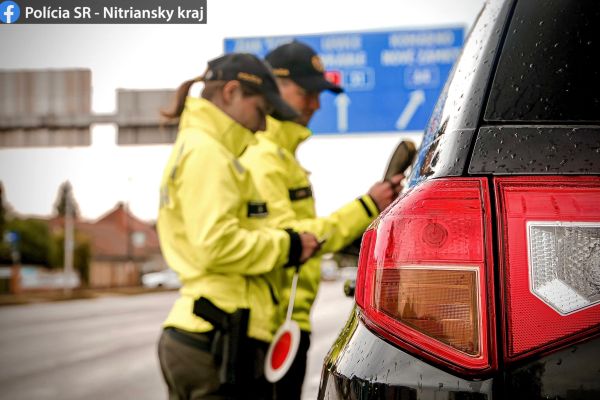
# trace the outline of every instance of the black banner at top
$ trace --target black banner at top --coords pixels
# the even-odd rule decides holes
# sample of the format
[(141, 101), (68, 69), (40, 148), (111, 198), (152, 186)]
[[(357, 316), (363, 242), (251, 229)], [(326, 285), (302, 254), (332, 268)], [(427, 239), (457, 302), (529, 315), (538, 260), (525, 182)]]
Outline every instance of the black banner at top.
[(48, 0), (30, 0), (26, 1), (12, 0), (4, 1), (0, 0), (0, 22), (6, 24), (207, 24), (207, 0), (179, 0), (175, 1), (163, 0)]

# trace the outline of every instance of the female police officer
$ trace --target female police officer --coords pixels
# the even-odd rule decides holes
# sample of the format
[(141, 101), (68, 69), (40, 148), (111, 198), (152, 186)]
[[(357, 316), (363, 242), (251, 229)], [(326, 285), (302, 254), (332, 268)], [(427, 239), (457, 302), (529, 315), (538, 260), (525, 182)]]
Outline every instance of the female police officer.
[[(158, 229), (162, 251), (169, 266), (177, 272), (182, 283), (180, 294), (165, 322), (159, 345), (159, 359), (171, 399), (221, 399), (238, 398), (259, 399), (271, 397), (271, 390), (262, 374), (263, 358), (272, 336), (272, 325), (277, 299), (277, 288), (269, 273), (284, 266), (295, 266), (307, 260), (320, 246), (312, 234), (269, 228), (268, 207), (260, 198), (249, 173), (237, 159), (254, 139), (253, 132), (265, 129), (265, 118), (268, 114), (281, 119), (295, 118), (296, 114), (280, 97), (274, 78), (268, 66), (252, 54), (227, 54), (211, 61), (203, 77), (185, 82), (179, 89), (175, 109), (167, 116), (180, 118), (178, 135), (162, 178)], [(221, 339), (231, 327), (228, 323), (218, 327), (197, 315), (213, 310), (226, 319), (240, 310), (249, 310), (249, 325), (237, 342)], [(186, 97), (190, 86), (199, 79), (206, 83), (200, 99)], [(233, 347), (236, 374), (222, 370), (231, 363)], [(193, 308), (199, 298), (205, 301), (198, 311)]]

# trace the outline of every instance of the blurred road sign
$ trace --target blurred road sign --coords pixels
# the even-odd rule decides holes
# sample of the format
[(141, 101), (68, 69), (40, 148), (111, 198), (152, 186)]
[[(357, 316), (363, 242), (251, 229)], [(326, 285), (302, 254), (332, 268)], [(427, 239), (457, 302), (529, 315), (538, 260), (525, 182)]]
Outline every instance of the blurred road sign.
[(4, 241), (12, 246), (16, 245), (19, 241), (20, 240), (20, 236), (18, 232), (14, 231), (6, 231), (4, 234)]
[(140, 144), (173, 143), (177, 132), (177, 121), (167, 121), (161, 118), (160, 110), (169, 106), (175, 93), (175, 89), (137, 90), (117, 89), (117, 114), (92, 114), (91, 109), (91, 71), (86, 69), (26, 70), (0, 71), (0, 147), (53, 146), (90, 146), (90, 125), (95, 124), (117, 124), (119, 128), (118, 137), (118, 144)]
[(317, 134), (385, 132), (423, 130), (455, 60), (461, 51), (464, 39), (464, 28), (460, 27), (401, 30), (379, 32), (353, 32), (332, 34), (273, 37), (229, 38), (224, 41), (225, 52), (251, 52), (262, 57), (278, 45), (294, 40), (299, 40), (313, 47), (321, 57), (328, 71), (328, 78), (338, 81), (346, 89), (345, 93), (338, 96), (325, 92), (321, 97), (321, 109), (311, 121), (310, 128)]
[(89, 128), (91, 121), (91, 71), (86, 69), (66, 69), (62, 70), (10, 70), (0, 71), (0, 147), (45, 146), (85, 146), (90, 144)]
[(168, 121), (161, 117), (160, 111), (169, 107), (175, 94), (175, 90), (171, 89), (141, 90), (131, 90), (117, 89), (117, 114), (115, 119), (119, 127), (118, 136), (118, 145), (145, 144), (174, 143), (177, 132), (177, 121)]
[[(9, 244), (11, 252), (11, 258), (14, 266), (20, 264), (21, 255), (19, 250), (20, 234), (15, 231), (6, 231), (4, 234), (4, 241)], [(18, 290), (17, 288), (13, 290)]]

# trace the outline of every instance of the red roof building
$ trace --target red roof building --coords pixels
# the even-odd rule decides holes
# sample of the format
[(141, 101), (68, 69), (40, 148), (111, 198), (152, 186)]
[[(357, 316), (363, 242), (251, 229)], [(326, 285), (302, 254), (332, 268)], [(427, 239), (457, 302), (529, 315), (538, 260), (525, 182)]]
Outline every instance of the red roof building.
[[(158, 236), (154, 225), (143, 221), (137, 218), (129, 211), (124, 203), (119, 202), (114, 209), (93, 222), (79, 220), (75, 221), (76, 234), (85, 236), (90, 242), (92, 257), (91, 255), (89, 286), (96, 287), (134, 286), (139, 284), (141, 273), (153, 270), (158, 270), (166, 268), (161, 255)], [(50, 228), (55, 231), (64, 229), (64, 217), (55, 217), (50, 222)]]

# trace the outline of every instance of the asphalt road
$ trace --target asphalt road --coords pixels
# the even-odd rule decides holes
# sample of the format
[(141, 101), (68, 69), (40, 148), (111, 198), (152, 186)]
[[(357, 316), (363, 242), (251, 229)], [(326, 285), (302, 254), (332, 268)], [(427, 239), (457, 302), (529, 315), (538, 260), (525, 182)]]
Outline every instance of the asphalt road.
[[(0, 307), (0, 399), (60, 399), (64, 400), (79, 399), (115, 399), (166, 399), (166, 390), (161, 377), (156, 354), (156, 342), (160, 333), (160, 325), (177, 295), (176, 291), (158, 293), (17, 306)], [(307, 377), (303, 392), (303, 399), (315, 399), (317, 393), (322, 361), (351, 309), (352, 301), (342, 295), (342, 282), (323, 282), (313, 314), (314, 325)]]

